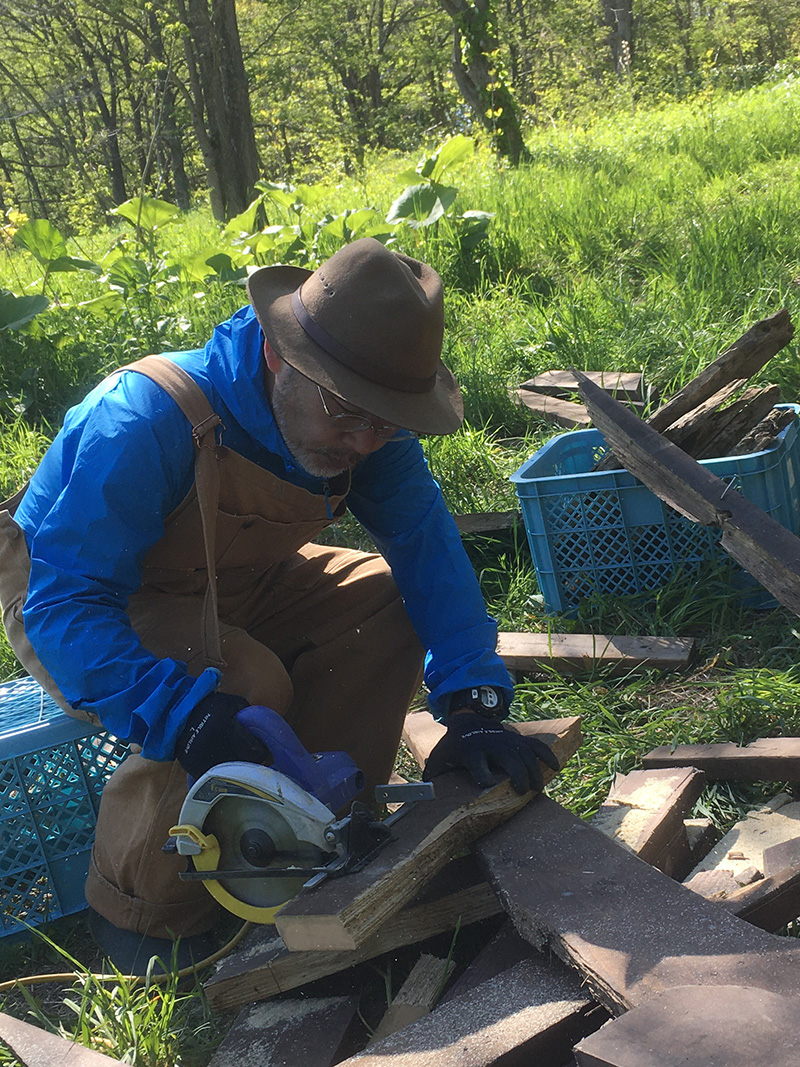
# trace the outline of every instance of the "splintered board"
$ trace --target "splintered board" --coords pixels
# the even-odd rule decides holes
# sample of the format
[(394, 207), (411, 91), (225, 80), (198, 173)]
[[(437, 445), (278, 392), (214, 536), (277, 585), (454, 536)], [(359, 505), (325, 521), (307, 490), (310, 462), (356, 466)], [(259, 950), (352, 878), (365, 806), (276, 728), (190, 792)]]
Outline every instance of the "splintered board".
[[(330, 879), (313, 889), (304, 890), (277, 915), (276, 926), (285, 946), (292, 951), (353, 950), (369, 938), (454, 856), (488, 831), (511, 817), (531, 800), (534, 794), (516, 794), (507, 780), (483, 792), (463, 775), (455, 772), (436, 778), (436, 799), (418, 804), (393, 826), (394, 839), (362, 870), (338, 879)], [(581, 740), (579, 717), (542, 723), (517, 724), (521, 731), (537, 735), (551, 747), (562, 766), (577, 751)], [(543, 767), (546, 782), (554, 773)]]
[(235, 950), (221, 961), (204, 986), (208, 1000), (214, 1010), (224, 1010), (276, 996), (320, 978), (352, 968), (363, 962), (456, 928), (465, 927), (498, 914), (502, 909), (493, 890), (486, 882), (474, 857), (469, 854), (453, 860), (429, 882), (421, 890), (409, 904), (390, 919), (356, 950), (289, 952), (272, 926), (256, 926)]

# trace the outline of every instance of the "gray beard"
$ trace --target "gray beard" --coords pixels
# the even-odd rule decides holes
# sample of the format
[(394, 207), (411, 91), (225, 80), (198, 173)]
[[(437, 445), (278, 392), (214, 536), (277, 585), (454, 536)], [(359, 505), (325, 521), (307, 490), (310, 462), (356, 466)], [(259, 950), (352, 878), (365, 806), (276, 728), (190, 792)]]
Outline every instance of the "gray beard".
[(277, 426), (291, 456), (306, 472), (314, 477), (325, 479), (334, 477), (349, 469), (353, 469), (363, 457), (355, 453), (326, 448), (312, 450), (301, 444), (296, 438), (292, 430), (292, 424), (296, 412), (292, 410), (292, 393), (287, 397), (282, 390), (275, 388), (271, 397), (271, 405)]

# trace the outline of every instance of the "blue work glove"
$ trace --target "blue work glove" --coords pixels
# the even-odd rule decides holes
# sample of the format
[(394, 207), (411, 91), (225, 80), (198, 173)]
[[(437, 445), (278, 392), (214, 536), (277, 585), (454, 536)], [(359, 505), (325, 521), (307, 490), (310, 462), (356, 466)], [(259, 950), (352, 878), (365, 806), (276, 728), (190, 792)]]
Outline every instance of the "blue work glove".
[(268, 746), (235, 716), (249, 705), (243, 698), (215, 691), (203, 698), (191, 712), (176, 743), (175, 758), (193, 779), (197, 779), (212, 767), (224, 762), (243, 761), (261, 764), (272, 762), (272, 754)]
[(456, 768), (465, 768), (479, 787), (486, 788), (495, 784), (507, 776), (516, 792), (521, 794), (531, 791), (540, 792), (544, 785), (539, 760), (555, 771), (559, 770), (558, 760), (548, 746), (536, 737), (525, 736), (506, 728), (499, 722), (472, 711), (460, 711), (451, 716), (447, 724), (447, 732), (433, 749), (424, 769), (423, 780), (428, 781), (440, 774)]

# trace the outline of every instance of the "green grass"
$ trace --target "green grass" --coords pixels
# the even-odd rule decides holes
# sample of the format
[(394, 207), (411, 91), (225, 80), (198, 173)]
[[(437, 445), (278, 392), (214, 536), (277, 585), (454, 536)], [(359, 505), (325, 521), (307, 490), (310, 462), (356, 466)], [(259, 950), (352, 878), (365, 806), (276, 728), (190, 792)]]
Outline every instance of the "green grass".
[[(463, 385), (467, 423), (459, 435), (423, 442), (429, 463), (453, 511), (507, 510), (518, 505), (507, 477), (557, 431), (510, 400), (509, 388), (550, 368), (642, 370), (649, 385), (668, 396), (758, 320), (784, 306), (797, 316), (800, 279), (800, 87), (791, 80), (738, 94), (707, 94), (694, 102), (608, 116), (586, 125), (530, 131), (531, 163), (515, 171), (501, 167), (483, 150), (447, 179), (458, 187), (457, 213), (474, 208), (495, 213), (488, 240), (474, 249), (462, 247), (452, 223), (399, 234), (398, 245), (437, 266), (447, 283), (445, 359)], [(786, 610), (752, 612), (731, 588), (723, 568), (708, 568), (698, 598), (696, 581), (679, 575), (659, 592), (583, 602), (576, 618), (548, 617), (537, 586), (524, 527), (465, 540), (491, 611), (501, 628), (694, 637), (697, 653), (689, 671), (610, 678), (603, 670), (575, 679), (552, 672), (519, 679), (514, 716), (536, 718), (582, 715), (585, 743), (550, 788), (551, 795), (584, 817), (597, 810), (616, 774), (632, 770), (654, 745), (788, 735), (800, 733), (800, 623)], [(104, 318), (58, 305), (19, 333), (0, 332), (0, 492), (8, 495), (28, 477), (70, 403), (111, 368), (148, 352), (203, 344), (211, 328), (244, 302), (242, 288), (221, 284), (181, 287), (169, 281), (130, 295), (119, 314)], [(175, 995), (169, 1006), (138, 1001), (123, 987), (113, 1001), (83, 978), (70, 996), (80, 1010), (54, 1011), (55, 1023), (138, 1065), (164, 1062), (204, 1063), (211, 1045), (201, 1002)], [(396, 176), (418, 160), (378, 157), (359, 182), (344, 181), (324, 195), (319, 214), (372, 205), (384, 213), (404, 185)], [(781, 787), (781, 783), (714, 784), (705, 789), (696, 812), (710, 815), (721, 829)], [(193, 253), (214, 246), (218, 231), (205, 208), (164, 229), (157, 239), (163, 256)], [(42, 273), (30, 256), (8, 248), (0, 260), (1, 283), (18, 293), (39, 291)], [(773, 358), (756, 380), (778, 382), (787, 401), (800, 397), (800, 359), (794, 342)], [(51, 296), (66, 305), (94, 296), (96, 282), (86, 275), (54, 275)], [(72, 241), (71, 253), (99, 260), (123, 230), (111, 229)], [(333, 543), (370, 547), (353, 522), (346, 520), (325, 535)], [(86, 952), (79, 921), (56, 924), (77, 960)], [(8, 645), (0, 638), (0, 677), (11, 677), (20, 670)], [(6, 975), (29, 965), (5, 949)], [(32, 1011), (52, 1015), (44, 1001)]]

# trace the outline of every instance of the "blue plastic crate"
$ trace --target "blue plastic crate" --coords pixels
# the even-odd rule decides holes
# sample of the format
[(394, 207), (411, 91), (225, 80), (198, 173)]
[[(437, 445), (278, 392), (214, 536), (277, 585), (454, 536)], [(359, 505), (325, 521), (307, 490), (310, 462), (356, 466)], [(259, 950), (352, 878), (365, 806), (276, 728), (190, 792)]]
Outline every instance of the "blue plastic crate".
[[(548, 611), (573, 615), (581, 599), (594, 594), (625, 595), (659, 588), (679, 570), (692, 571), (705, 561), (730, 559), (719, 544), (721, 530), (691, 522), (669, 507), (625, 470), (593, 471), (592, 467), (607, 448), (603, 436), (597, 429), (567, 432), (552, 439), (510, 477), (517, 491), (541, 593)], [(800, 529), (800, 405), (780, 405), (793, 408), (797, 417), (781, 432), (774, 448), (746, 455), (703, 460), (701, 464), (796, 534)], [(730, 563), (747, 603), (761, 608), (775, 604), (773, 598), (736, 564)]]
[(32, 678), (0, 684), (0, 938), (85, 908), (84, 886), (96, 824), (96, 815), (103, 786), (127, 753), (126, 746), (90, 724), (67, 716)]

